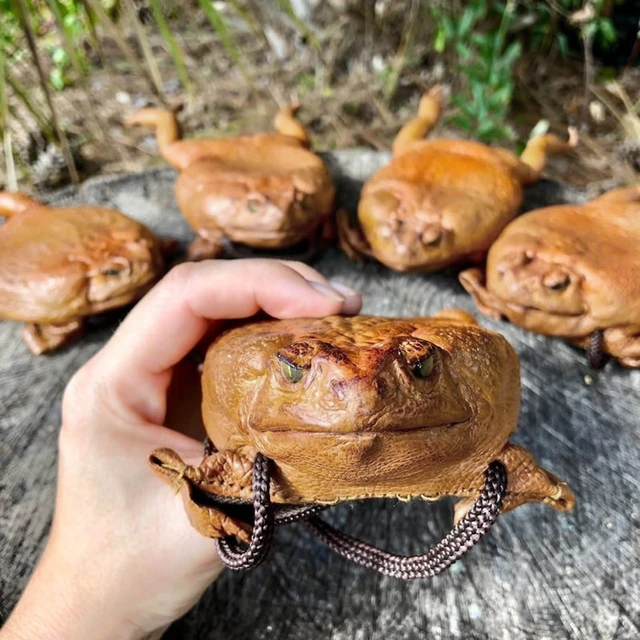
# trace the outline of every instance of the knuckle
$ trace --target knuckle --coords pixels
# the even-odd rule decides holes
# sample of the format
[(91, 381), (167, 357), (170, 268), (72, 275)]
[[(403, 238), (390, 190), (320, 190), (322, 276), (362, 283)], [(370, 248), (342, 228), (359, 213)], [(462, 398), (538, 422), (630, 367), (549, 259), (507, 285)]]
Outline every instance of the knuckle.
[(170, 287), (174, 287), (183, 286), (190, 277), (194, 268), (194, 264), (186, 262), (177, 265), (170, 269), (163, 281)]

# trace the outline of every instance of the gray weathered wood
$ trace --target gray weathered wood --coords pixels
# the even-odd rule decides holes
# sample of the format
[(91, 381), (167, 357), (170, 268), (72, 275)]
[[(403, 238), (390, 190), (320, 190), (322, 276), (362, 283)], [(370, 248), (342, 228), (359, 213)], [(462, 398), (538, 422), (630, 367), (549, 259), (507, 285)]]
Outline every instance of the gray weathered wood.
[[(577, 496), (577, 507), (572, 514), (561, 514), (541, 505), (526, 506), (502, 517), (485, 540), (442, 577), (406, 584), (359, 568), (334, 555), (296, 524), (276, 534), (275, 551), (266, 564), (250, 574), (225, 573), (189, 614), (170, 629), (167, 638), (227, 639), (326, 638), (337, 640), (445, 638), (484, 639), (628, 639), (640, 637), (639, 461), (640, 457), (640, 372), (609, 365), (589, 387), (584, 381), (586, 370), (583, 353), (563, 343), (482, 318), (483, 325), (504, 332), (522, 358), (523, 404), (520, 428), (514, 440), (532, 450), (541, 463), (569, 482)], [(53, 506), (60, 396), (68, 377), (108, 339), (114, 325), (101, 326), (76, 345), (53, 356), (33, 358), (20, 340), (21, 326), (0, 321), (0, 623), (15, 604), (46, 538)], [(427, 314), (446, 306), (474, 307), (452, 274), (423, 276), (395, 274), (376, 264), (354, 265), (333, 249), (315, 263), (320, 272), (363, 291), (366, 313), (397, 316)], [(397, 552), (416, 553), (435, 542), (450, 526), (451, 504), (377, 502), (337, 508), (329, 519), (355, 535)], [(52, 201), (110, 204), (149, 224), (154, 231), (187, 240), (193, 236), (173, 202), (171, 169), (90, 181), (77, 193), (71, 190), (56, 194)], [(381, 153), (350, 151), (328, 156), (338, 178), (342, 204), (352, 209), (362, 180), (385, 160)], [(582, 201), (583, 195), (548, 182), (529, 189), (525, 209), (562, 200)]]

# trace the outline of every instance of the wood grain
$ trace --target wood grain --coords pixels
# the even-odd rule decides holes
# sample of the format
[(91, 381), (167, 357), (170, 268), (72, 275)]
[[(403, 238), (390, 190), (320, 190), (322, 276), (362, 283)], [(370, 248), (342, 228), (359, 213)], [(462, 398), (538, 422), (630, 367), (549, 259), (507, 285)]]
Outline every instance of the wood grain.
[[(296, 524), (278, 531), (273, 554), (265, 565), (248, 574), (225, 572), (190, 613), (171, 627), (167, 639), (328, 639), (337, 640), (445, 638), (459, 639), (592, 639), (617, 640), (640, 637), (640, 373), (610, 365), (587, 386), (584, 354), (558, 340), (532, 335), (511, 326), (482, 318), (484, 326), (504, 332), (522, 358), (523, 404), (520, 427), (514, 441), (530, 449), (543, 465), (567, 480), (577, 495), (576, 510), (564, 515), (541, 505), (525, 506), (501, 518), (486, 539), (442, 577), (406, 584), (357, 567), (334, 555)], [(55, 484), (57, 435), (61, 393), (70, 375), (106, 341), (116, 325), (107, 323), (92, 330), (82, 342), (52, 356), (33, 358), (20, 340), (21, 326), (0, 321), (0, 622), (5, 619), (19, 596), (45, 542), (52, 513)], [(429, 314), (447, 305), (475, 309), (452, 273), (433, 276), (397, 275), (376, 264), (354, 265), (333, 249), (314, 264), (324, 275), (363, 291), (366, 313), (395, 316)], [(448, 502), (432, 504), (380, 501), (338, 507), (327, 518), (348, 532), (396, 552), (417, 553), (437, 541), (450, 526), (452, 510)], [(87, 202), (112, 205), (148, 224), (154, 231), (188, 241), (193, 235), (173, 203), (174, 172), (169, 169), (88, 181), (77, 192), (70, 189), (53, 195), (51, 202)], [(342, 205), (353, 210), (362, 180), (386, 159), (384, 154), (356, 150), (327, 155), (338, 181)], [(528, 190), (525, 209), (561, 201), (584, 201), (583, 194), (545, 181)]]

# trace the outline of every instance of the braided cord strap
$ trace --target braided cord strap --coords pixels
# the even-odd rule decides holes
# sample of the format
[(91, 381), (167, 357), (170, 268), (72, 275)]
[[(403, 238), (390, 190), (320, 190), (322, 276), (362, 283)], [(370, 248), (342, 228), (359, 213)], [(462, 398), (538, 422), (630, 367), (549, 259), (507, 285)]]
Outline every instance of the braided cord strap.
[(246, 549), (242, 549), (234, 536), (221, 539), (215, 541), (217, 552), (224, 564), (228, 567), (235, 570), (244, 570), (254, 568), (263, 562), (267, 555), (270, 548), (275, 527), (275, 520), (274, 513), (270, 498), (270, 487), (271, 479), (269, 459), (258, 453), (254, 462), (253, 483), (254, 505), (254, 520), (250, 543)]
[(340, 555), (356, 563), (389, 576), (405, 580), (432, 577), (442, 572), (461, 557), (487, 533), (499, 514), (507, 491), (507, 475), (505, 466), (499, 461), (491, 462), (485, 474), (485, 485), (481, 494), (469, 511), (444, 539), (425, 554), (410, 557), (396, 555), (376, 548), (339, 531), (316, 516), (327, 507), (323, 505), (307, 505), (286, 507), (275, 510), (270, 499), (270, 461), (259, 453), (255, 458), (253, 480), (253, 498), (254, 520), (250, 544), (244, 550), (233, 536), (215, 541), (219, 557), (228, 568), (235, 570), (248, 570), (261, 564), (268, 554), (276, 526), (300, 521), (334, 551)]
[(502, 463), (495, 461), (490, 464), (485, 475), (485, 485), (480, 496), (469, 511), (444, 539), (426, 553), (418, 556), (401, 556), (385, 552), (345, 534), (337, 530), (315, 515), (303, 524), (313, 532), (336, 553), (358, 564), (386, 575), (405, 580), (421, 579), (438, 575), (459, 559), (485, 535), (498, 517), (507, 489), (507, 476), (506, 469)]
[(601, 369), (605, 366), (609, 359), (608, 355), (604, 350), (604, 331), (600, 329), (593, 332), (590, 336), (587, 351), (587, 360), (590, 367), (595, 370)]

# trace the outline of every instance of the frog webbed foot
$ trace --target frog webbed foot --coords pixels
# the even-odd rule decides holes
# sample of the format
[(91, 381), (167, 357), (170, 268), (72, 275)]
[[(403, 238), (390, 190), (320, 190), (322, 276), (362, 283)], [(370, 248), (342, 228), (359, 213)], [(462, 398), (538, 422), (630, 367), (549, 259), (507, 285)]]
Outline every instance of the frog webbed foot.
[[(541, 502), (559, 511), (568, 511), (572, 509), (575, 503), (575, 496), (567, 484), (539, 465), (528, 451), (519, 446), (507, 443), (496, 458), (500, 462), (505, 466), (507, 473), (507, 491), (501, 511), (503, 513), (530, 502)], [(475, 502), (476, 497), (466, 497), (455, 504), (455, 523), (459, 522)]]
[(243, 542), (249, 542), (251, 535), (251, 525), (238, 515), (242, 509), (242, 505), (232, 504), (236, 498), (251, 499), (252, 492), (253, 461), (236, 453), (220, 452), (215, 451), (204, 458), (200, 466), (189, 465), (182, 460), (180, 456), (170, 449), (163, 448), (153, 451), (149, 457), (149, 463), (153, 470), (174, 489), (175, 493), (180, 493), (189, 519), (194, 528), (208, 538), (222, 538), (233, 536)]
[(51, 324), (45, 324), (31, 323), (26, 326), (23, 333), (23, 340), (34, 355), (40, 355), (57, 349), (78, 339), (84, 334), (85, 328), (85, 322), (81, 319), (77, 319), (61, 325)]
[(206, 236), (199, 235), (189, 246), (187, 253), (187, 257), (189, 261), (202, 261), (202, 260), (219, 258), (223, 256), (225, 252), (225, 238), (222, 233), (210, 234)]
[(336, 220), (338, 240), (338, 246), (346, 255), (351, 260), (355, 262), (362, 263), (365, 256), (369, 258), (372, 254), (370, 246), (360, 229), (355, 228), (350, 225), (348, 213), (343, 210), (339, 210), (336, 215)]
[(500, 303), (487, 289), (485, 285), (485, 276), (482, 270), (478, 268), (472, 268), (462, 271), (459, 275), (459, 280), (463, 287), (472, 297), (480, 312), (496, 320), (501, 320), (503, 316)]

